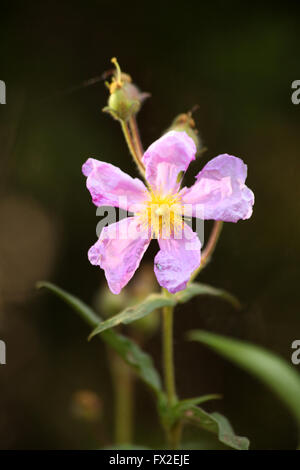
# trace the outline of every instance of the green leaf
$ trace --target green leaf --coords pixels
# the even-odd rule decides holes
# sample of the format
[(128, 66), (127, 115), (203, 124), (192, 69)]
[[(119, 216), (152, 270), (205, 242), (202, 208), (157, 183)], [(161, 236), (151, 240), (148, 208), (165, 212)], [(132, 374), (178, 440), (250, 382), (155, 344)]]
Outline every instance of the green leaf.
[(188, 333), (189, 340), (195, 340), (207, 345), (222, 355), (252, 374), (259, 379), (274, 391), (277, 395), (287, 406), (296, 418), (300, 425), (300, 375), (287, 362), (280, 357), (258, 346), (238, 340), (210, 333), (203, 331), (195, 330)]
[(207, 295), (219, 297), (229, 302), (237, 309), (242, 308), (237, 298), (225, 291), (208, 285), (196, 283), (192, 283), (183, 291), (181, 291), (174, 295), (166, 296), (162, 294), (151, 294), (143, 301), (136, 306), (128, 307), (118, 314), (104, 321), (100, 322), (90, 335), (89, 339), (98, 334), (106, 330), (114, 327), (120, 324), (128, 324), (144, 317), (157, 309), (167, 306), (175, 307), (177, 303), (184, 303), (188, 301), (196, 295)]
[(131, 366), (145, 383), (154, 390), (156, 394), (160, 396), (163, 395), (162, 387), (160, 377), (153, 364), (152, 358), (142, 350), (140, 348), (135, 342), (128, 338), (111, 330), (106, 330), (100, 337), (107, 343), (123, 358), (125, 362)]
[(216, 435), (220, 442), (235, 449), (242, 450), (247, 450), (249, 447), (249, 440), (244, 437), (236, 436), (228, 420), (222, 415), (218, 413), (208, 413), (201, 408), (196, 406), (210, 400), (221, 399), (221, 395), (212, 394), (179, 401), (170, 408), (163, 403), (160, 410), (162, 420), (165, 426), (170, 429), (174, 426), (181, 420), (195, 424), (200, 428)]
[(75, 310), (83, 320), (85, 320), (88, 325), (92, 327), (96, 324), (101, 320), (97, 314), (87, 305), (78, 298), (70, 294), (64, 290), (53, 284), (49, 282), (45, 281), (41, 281), (36, 284), (37, 289), (46, 288), (60, 298)]
[(165, 306), (174, 306), (176, 303), (175, 299), (159, 294), (151, 294), (142, 302), (135, 306), (129, 307), (124, 310), (118, 314), (98, 324), (96, 328), (92, 332), (89, 337), (89, 339), (102, 332), (106, 330), (116, 326), (120, 324), (128, 324), (133, 322), (144, 317), (149, 314), (155, 310)]
[(167, 427), (171, 427), (175, 425), (185, 414), (185, 412), (193, 408), (193, 406), (198, 405), (210, 400), (220, 399), (222, 395), (213, 394), (209, 394), (211, 395), (206, 395), (198, 397), (188, 399), (184, 399), (176, 402), (172, 407), (168, 406), (167, 403), (161, 403), (161, 407), (160, 411), (164, 422)]
[(176, 299), (179, 303), (183, 303), (187, 302), (195, 296), (200, 295), (206, 295), (218, 297), (232, 304), (237, 310), (241, 309), (241, 305), (239, 301), (236, 297), (224, 290), (213, 287), (212, 286), (200, 283), (190, 283), (186, 289), (175, 294)]
[(247, 450), (249, 447), (249, 440), (245, 437), (237, 436), (234, 432), (232, 427), (230, 423), (226, 417), (220, 414), (215, 412), (210, 414), (206, 412), (202, 409), (196, 406), (192, 406), (185, 414), (186, 420), (192, 422), (197, 425), (201, 428), (209, 432), (211, 432), (217, 435), (220, 442), (232, 448), (239, 450)]
[[(140, 349), (138, 345), (125, 336), (118, 334), (114, 330), (109, 330), (102, 333), (101, 338), (104, 341), (109, 345), (123, 358), (126, 363), (132, 367), (140, 378), (158, 395), (162, 398), (163, 394), (160, 377), (153, 364), (152, 358)], [(93, 328), (98, 325), (101, 318), (87, 305), (79, 299), (60, 288), (48, 282), (39, 282), (37, 285), (38, 288), (46, 288), (60, 298), (74, 309), (87, 324)]]
[(198, 405), (211, 400), (221, 399), (223, 397), (219, 394), (207, 394), (209, 395), (205, 395), (198, 397), (187, 399), (182, 400), (178, 401), (174, 407), (174, 411), (179, 413), (181, 415), (186, 411), (190, 409), (193, 406)]

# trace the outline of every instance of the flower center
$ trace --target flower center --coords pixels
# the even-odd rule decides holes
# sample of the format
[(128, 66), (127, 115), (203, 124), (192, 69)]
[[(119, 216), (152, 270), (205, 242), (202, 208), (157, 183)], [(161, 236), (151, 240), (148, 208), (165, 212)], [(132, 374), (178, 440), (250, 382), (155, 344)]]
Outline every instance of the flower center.
[(141, 219), (142, 225), (146, 228), (150, 229), (152, 238), (170, 238), (176, 232), (182, 231), (183, 224), (182, 217), (182, 210), (181, 199), (178, 193), (176, 194), (163, 194), (150, 192), (151, 199), (145, 203), (144, 209), (137, 214)]

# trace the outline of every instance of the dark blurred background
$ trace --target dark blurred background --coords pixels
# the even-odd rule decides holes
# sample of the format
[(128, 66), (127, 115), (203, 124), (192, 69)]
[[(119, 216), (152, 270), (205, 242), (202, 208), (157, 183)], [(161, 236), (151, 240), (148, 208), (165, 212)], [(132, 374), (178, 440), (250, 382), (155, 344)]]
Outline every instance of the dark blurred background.
[[(200, 105), (194, 116), (207, 151), (193, 165), (188, 177), (191, 183), (195, 173), (210, 158), (225, 152), (242, 157), (248, 165), (248, 185), (254, 190), (256, 201), (252, 219), (236, 224), (226, 224), (213, 259), (201, 276), (202, 281), (234, 292), (243, 301), (244, 311), (236, 313), (226, 304), (211, 298), (197, 298), (176, 310), (175, 325), (177, 385), (181, 398), (216, 392), (224, 394), (224, 399), (207, 406), (208, 411), (217, 410), (229, 416), (238, 434), (249, 436), (252, 449), (295, 449), (297, 437), (294, 420), (280, 402), (258, 382), (202, 346), (185, 342), (184, 332), (196, 327), (244, 339), (264, 346), (290, 360), (292, 341), (300, 337), (299, 281), (300, 235), (299, 200), (299, 107), (291, 103), (291, 82), (299, 78), (299, 12), (296, 2), (285, 2), (280, 5), (215, 2), (145, 4), (141, 2), (43, 2), (1, 3), (0, 28), (1, 78), (7, 85), (7, 105), (0, 105), (0, 338), (7, 344), (7, 364), (0, 366), (0, 445), (2, 449), (92, 448), (108, 445), (112, 442), (112, 388), (105, 349), (100, 341), (87, 342), (88, 328), (69, 308), (48, 293), (35, 291), (36, 280), (48, 279), (93, 304), (96, 295), (101, 310), (98, 290), (105, 286), (103, 273), (88, 263), (86, 252), (96, 239), (95, 228), (98, 220), (81, 172), (81, 164), (90, 156), (113, 163), (132, 175), (136, 174), (117, 123), (100, 111), (107, 101), (107, 91), (101, 81), (92, 86), (79, 86), (86, 80), (98, 76), (111, 67), (110, 58), (116, 55), (124, 71), (129, 73), (142, 90), (153, 93), (137, 117), (145, 147), (160, 136), (176, 115)], [(162, 438), (152, 397), (142, 384), (137, 384), (136, 443), (158, 446)], [(99, 412), (95, 420), (80, 420), (74, 411), (74, 394), (87, 389), (97, 397)], [(157, 332), (144, 346), (154, 357), (156, 366), (160, 368), (160, 336)], [(156, 249), (154, 245), (145, 258), (151, 264)], [(207, 223), (205, 229), (206, 237), (212, 225)]]

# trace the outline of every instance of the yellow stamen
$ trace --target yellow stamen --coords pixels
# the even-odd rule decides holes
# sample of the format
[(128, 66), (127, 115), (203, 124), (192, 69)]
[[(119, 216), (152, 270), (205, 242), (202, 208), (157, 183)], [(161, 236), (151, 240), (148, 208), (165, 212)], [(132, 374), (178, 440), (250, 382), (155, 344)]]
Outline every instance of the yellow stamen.
[(150, 191), (151, 199), (145, 202), (144, 208), (139, 212), (136, 215), (140, 217), (141, 223), (144, 229), (149, 229), (151, 234), (152, 238), (169, 238), (175, 234), (180, 234), (183, 227), (182, 214), (183, 216), (181, 202), (179, 194), (167, 194), (167, 195)]

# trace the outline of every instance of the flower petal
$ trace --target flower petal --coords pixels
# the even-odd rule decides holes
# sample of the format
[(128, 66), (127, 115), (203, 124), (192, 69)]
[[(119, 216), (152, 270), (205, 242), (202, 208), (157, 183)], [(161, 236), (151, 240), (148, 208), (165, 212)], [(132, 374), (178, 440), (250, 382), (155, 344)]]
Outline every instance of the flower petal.
[(87, 187), (91, 194), (93, 202), (96, 206), (104, 205), (118, 207), (130, 211), (134, 206), (142, 203), (149, 198), (149, 194), (143, 182), (137, 178), (133, 178), (119, 169), (118, 167), (108, 163), (89, 158), (82, 167), (82, 171), (85, 176), (87, 176)]
[(158, 281), (161, 286), (167, 289), (171, 294), (181, 290), (185, 289), (191, 275), (200, 264), (201, 254), (201, 244), (197, 234), (193, 232), (191, 228), (185, 223), (181, 239), (159, 239), (160, 250), (157, 254), (154, 261), (154, 270)]
[(138, 217), (129, 217), (103, 228), (99, 240), (89, 249), (88, 256), (91, 264), (100, 266), (105, 271), (105, 275), (110, 289), (114, 294), (119, 294), (121, 290), (129, 281), (133, 276), (150, 242), (150, 238), (147, 232), (142, 231)]
[(177, 180), (179, 173), (186, 170), (190, 164), (191, 160), (195, 159), (196, 149), (194, 141), (184, 132), (170, 131), (157, 140), (148, 148), (143, 157), (143, 162), (146, 168), (146, 178), (149, 182), (153, 191), (163, 193), (170, 193), (178, 191), (180, 184)]
[(248, 219), (252, 214), (252, 207), (254, 203), (254, 194), (245, 184), (247, 173), (247, 167), (241, 159), (227, 154), (223, 154), (213, 159), (205, 165), (196, 177), (197, 181), (191, 188), (183, 188), (180, 193), (183, 204), (192, 204), (193, 208), (193, 215), (205, 219), (221, 220), (231, 222), (236, 222), (241, 219)]

